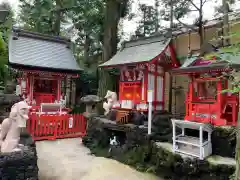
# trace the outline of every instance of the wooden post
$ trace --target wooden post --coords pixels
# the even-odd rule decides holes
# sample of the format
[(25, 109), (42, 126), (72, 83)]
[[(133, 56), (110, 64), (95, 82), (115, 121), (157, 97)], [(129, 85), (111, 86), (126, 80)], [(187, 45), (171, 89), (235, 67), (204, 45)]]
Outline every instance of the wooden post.
[(66, 79), (66, 104), (69, 105), (70, 103), (70, 85), (71, 85), (70, 81), (70, 77), (67, 76)]
[(60, 101), (61, 93), (61, 81), (59, 78), (57, 81), (57, 101), (59, 102)]
[[(194, 87), (194, 79), (191, 75), (191, 81), (189, 87), (190, 87), (189, 92), (189, 97), (188, 101), (189, 99), (188, 103), (187, 101), (189, 109), (188, 110), (189, 118), (191, 118), (193, 117), (192, 111), (193, 113), (193, 107), (192, 103), (193, 99)], [(195, 118), (196, 115), (196, 110), (194, 116)], [(189, 120), (191, 119), (187, 119)]]
[(173, 135), (173, 151), (175, 154), (176, 148), (176, 130), (175, 121), (172, 121)]
[(211, 134), (212, 133), (208, 132), (208, 141), (211, 142)]
[(185, 136), (185, 129), (186, 128), (182, 127), (182, 136)]
[(71, 105), (75, 105), (76, 101), (76, 86), (75, 79), (70, 80), (72, 81), (71, 88)]
[(29, 87), (29, 97), (30, 105), (32, 105), (33, 97), (34, 81), (34, 76), (30, 76), (29, 79), (30, 79), (29, 84), (30, 84)]
[(199, 157), (202, 161), (203, 159), (203, 130), (202, 126), (200, 126), (199, 133), (199, 146), (200, 144), (199, 150), (200, 148), (200, 153)]
[(148, 90), (148, 101), (149, 105), (148, 110), (148, 135), (152, 134), (151, 133), (152, 121), (152, 107), (153, 95), (153, 91), (152, 90)]
[(222, 100), (223, 102), (222, 96), (223, 98), (221, 91), (222, 93), (223, 88), (222, 90), (222, 80), (223, 79), (217, 81), (217, 101), (219, 108), (218, 106), (217, 119), (220, 119), (222, 111), (222, 102), (223, 104)]

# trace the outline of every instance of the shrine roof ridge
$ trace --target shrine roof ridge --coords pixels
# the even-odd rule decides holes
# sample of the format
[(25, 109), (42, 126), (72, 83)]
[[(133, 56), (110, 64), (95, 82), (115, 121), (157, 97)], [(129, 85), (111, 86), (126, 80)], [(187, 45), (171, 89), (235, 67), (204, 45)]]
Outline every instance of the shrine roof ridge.
[(55, 36), (41, 33), (37, 32), (28, 31), (17, 27), (13, 27), (12, 30), (13, 34), (14, 32), (16, 36), (22, 36), (32, 38), (44, 40), (60, 43), (68, 44), (72, 41), (70, 39), (63, 37), (59, 36)]
[(73, 72), (77, 73), (82, 71), (78, 64), (70, 47), (70, 40), (65, 38), (48, 35), (43, 34), (34, 32), (27, 31), (15, 28), (13, 28), (9, 38), (9, 45), (8, 43), (9, 55), (8, 62), (10, 66), (22, 68), (28, 68), (45, 70), (61, 72), (65, 71), (70, 73)]
[(170, 38), (166, 38), (164, 35), (160, 34), (158, 34), (156, 35), (147, 37), (137, 38), (139, 39), (134, 39), (129, 41), (125, 41), (123, 45), (123, 48), (127, 48), (137, 46), (148, 44), (159, 42), (169, 41), (167, 40)]

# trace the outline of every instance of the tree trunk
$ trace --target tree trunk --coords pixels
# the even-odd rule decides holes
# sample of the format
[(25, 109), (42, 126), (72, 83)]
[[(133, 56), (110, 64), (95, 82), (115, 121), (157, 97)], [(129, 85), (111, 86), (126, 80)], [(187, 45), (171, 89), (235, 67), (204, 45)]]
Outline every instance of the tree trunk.
[(155, 32), (156, 34), (159, 30), (159, 11), (158, 13), (159, 9), (159, 0), (155, 0), (155, 12), (156, 20), (155, 24), (156, 22), (155, 27)]
[[(236, 156), (235, 154), (236, 163), (235, 178), (235, 180), (240, 180), (240, 121), (238, 120), (237, 130), (236, 131), (236, 137), (237, 135), (236, 140), (237, 140), (236, 145)], [(238, 114), (238, 118), (239, 120), (240, 119), (239, 116)]]
[(143, 36), (146, 37), (146, 24), (145, 26), (146, 22), (146, 8), (143, 13)]
[(204, 1), (200, 0), (199, 15), (199, 23), (198, 27), (199, 29), (199, 33), (198, 31), (200, 38), (200, 47), (203, 45), (204, 41), (204, 34), (203, 27), (204, 29), (203, 25), (204, 27), (203, 20), (203, 2)]
[(229, 45), (229, 38), (225, 38), (229, 35), (229, 18), (228, 16), (229, 8), (227, 0), (222, 0), (223, 14), (224, 12), (223, 21), (223, 36), (225, 37), (223, 41), (223, 45), (225, 46)]
[(61, 6), (61, 4), (60, 0), (56, 0), (56, 5), (57, 9), (55, 13), (56, 13), (56, 20), (54, 26), (54, 35), (55, 35), (59, 36), (60, 34), (61, 19), (61, 14), (62, 14), (60, 10)]
[(90, 43), (90, 39), (88, 35), (85, 36), (84, 51), (84, 63), (87, 64), (88, 68), (89, 66), (90, 65), (88, 61), (89, 59), (89, 55)]
[[(172, 112), (172, 103), (173, 89), (172, 91), (173, 87), (173, 78), (172, 74), (169, 73), (169, 98), (168, 111), (171, 112)], [(173, 0), (171, 0), (170, 3), (170, 35), (172, 39), (173, 24)]]
[[(121, 5), (118, 1), (114, 0), (106, 0), (104, 27), (104, 33), (103, 54), (103, 62), (105, 62), (109, 60), (117, 51), (117, 47), (118, 31), (117, 32), (118, 25), (120, 18), (120, 5)], [(99, 73), (99, 81), (98, 94), (100, 97), (104, 97), (107, 91), (108, 90), (112, 90), (114, 86), (113, 84), (117, 82), (111, 82), (111, 77), (109, 73), (105, 70), (100, 68)]]

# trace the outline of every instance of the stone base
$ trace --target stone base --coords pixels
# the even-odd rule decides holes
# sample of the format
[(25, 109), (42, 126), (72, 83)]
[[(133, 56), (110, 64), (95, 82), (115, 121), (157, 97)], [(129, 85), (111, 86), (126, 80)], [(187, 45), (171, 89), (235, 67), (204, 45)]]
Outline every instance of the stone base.
[(0, 176), (2, 180), (38, 180), (38, 175), (37, 156), (36, 147), (34, 142), (30, 136), (25, 135), (24, 137), (21, 137), (21, 141), (25, 146), (21, 152), (4, 153), (0, 153)]
[[(195, 180), (203, 179), (212, 180), (226, 180), (234, 173), (235, 165), (232, 163), (222, 164), (224, 163), (214, 163), (208, 160), (203, 160), (203, 161), (196, 159), (184, 158), (177, 154), (172, 153), (170, 150), (156, 144), (152, 137), (147, 135), (147, 129), (132, 125), (119, 125), (111, 121), (104, 119), (94, 118), (89, 120), (89, 125), (87, 130), (87, 134), (83, 139), (83, 144), (90, 148), (91, 152), (98, 156), (110, 157), (124, 163), (132, 166), (141, 171), (146, 171), (154, 173), (165, 179), (178, 180), (184, 180), (188, 179)], [(123, 136), (124, 142), (114, 146), (109, 145), (109, 141), (115, 131), (115, 136)], [(171, 150), (171, 144), (168, 142), (170, 148)]]
[[(235, 158), (236, 137), (234, 127), (226, 126), (215, 126), (211, 137), (212, 147), (212, 154), (227, 157)], [(153, 126), (152, 131), (152, 135), (151, 135), (153, 140), (163, 142), (167, 142), (172, 143), (172, 124), (170, 116), (167, 112), (163, 112), (153, 116), (153, 122), (152, 120)], [(186, 129), (186, 133), (190, 135), (190, 136), (194, 136), (198, 137), (199, 135), (199, 131)]]

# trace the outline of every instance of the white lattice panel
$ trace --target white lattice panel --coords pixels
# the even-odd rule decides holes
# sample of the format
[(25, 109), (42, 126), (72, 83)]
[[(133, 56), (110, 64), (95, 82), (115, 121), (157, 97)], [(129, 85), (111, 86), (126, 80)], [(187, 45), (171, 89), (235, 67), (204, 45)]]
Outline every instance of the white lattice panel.
[(164, 91), (163, 87), (164, 89), (163, 82), (163, 77), (162, 76), (158, 76), (157, 79), (157, 89), (156, 87), (157, 91), (157, 101), (158, 101), (162, 102), (163, 100), (163, 89)]
[(121, 108), (129, 109), (133, 109), (133, 101), (131, 100), (122, 100)]
[[(154, 85), (154, 80), (155, 78), (153, 74), (148, 74), (148, 88), (146, 89), (151, 90), (153, 91), (153, 95), (155, 90)], [(153, 99), (155, 99), (154, 96)]]
[(142, 99), (144, 102), (145, 98), (145, 93), (144, 95), (145, 91), (145, 86), (144, 82), (145, 80), (145, 76), (142, 80)]

